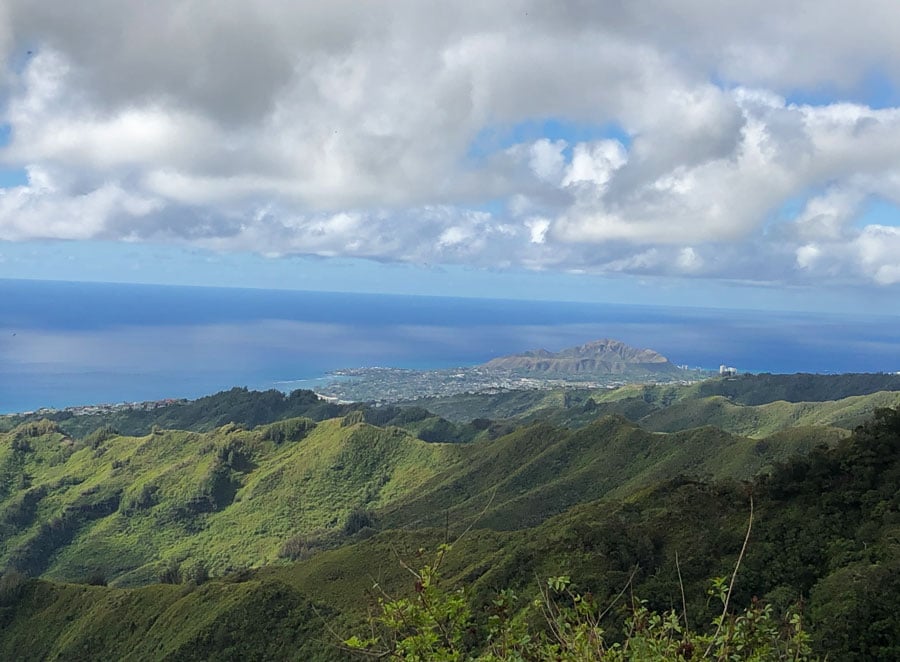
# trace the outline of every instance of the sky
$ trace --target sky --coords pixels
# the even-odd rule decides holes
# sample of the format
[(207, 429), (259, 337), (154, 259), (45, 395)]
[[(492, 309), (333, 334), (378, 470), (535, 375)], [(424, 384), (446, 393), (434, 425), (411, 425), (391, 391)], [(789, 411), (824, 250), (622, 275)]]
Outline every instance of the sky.
[(425, 2), (162, 0), (156, 2), (4, 0), (0, 4), (0, 277), (284, 288), (812, 310), (900, 312), (900, 5), (893, 1), (723, 2), (703, 0)]

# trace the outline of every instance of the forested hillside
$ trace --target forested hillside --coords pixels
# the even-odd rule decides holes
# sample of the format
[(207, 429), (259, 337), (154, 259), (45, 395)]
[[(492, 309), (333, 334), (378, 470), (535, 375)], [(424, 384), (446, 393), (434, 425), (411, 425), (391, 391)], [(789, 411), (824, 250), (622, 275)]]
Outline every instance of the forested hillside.
[(426, 398), (414, 403), (452, 421), (467, 422), (480, 419), (548, 420), (561, 425), (584, 426), (603, 414), (619, 414), (648, 430), (668, 432), (709, 425), (737, 434), (752, 437), (761, 437), (800, 426), (829, 426), (847, 433), (870, 418), (877, 408), (900, 406), (900, 376), (883, 374), (848, 375), (847, 383), (841, 382), (836, 375), (801, 375), (745, 375), (735, 378), (713, 379), (686, 385), (633, 385), (610, 389), (563, 389), (524, 391), (503, 391), (491, 394), (466, 394), (437, 398)]
[(675, 474), (747, 478), (775, 462), (837, 438), (827, 431), (804, 428), (762, 441), (748, 440), (710, 427), (670, 434), (649, 433), (620, 417), (607, 416), (576, 430), (536, 422), (499, 437), (465, 443), (425, 442), (401, 427), (369, 425), (362, 410), (343, 417), (317, 422), (297, 417), (247, 430), (230, 423), (208, 433), (156, 429), (143, 437), (125, 437), (102, 429), (77, 442), (57, 422), (26, 422), (0, 438), (0, 565), (71, 582), (97, 575), (122, 586), (156, 581), (172, 561), (220, 574), (238, 566), (259, 566), (338, 545), (350, 538), (380, 529), (464, 522), (480, 514), (479, 525), (502, 530), (532, 526), (576, 504), (606, 496), (625, 496)]
[[(408, 570), (428, 563), (442, 543), (459, 538), (442, 563), (446, 590), (461, 588), (472, 613), (460, 651), (474, 655), (487, 644), (486, 608), (503, 589), (517, 594), (512, 614), (527, 610), (545, 578), (571, 576), (573, 589), (606, 608), (624, 589), (658, 613), (676, 607), (698, 632), (717, 615), (706, 591), (714, 577), (730, 577), (740, 554), (753, 501), (753, 526), (731, 598), (734, 611), (768, 604), (776, 621), (791, 608), (800, 609), (817, 653), (841, 660), (895, 659), (900, 652), (896, 597), (900, 591), (900, 412), (884, 408), (855, 431), (810, 425), (804, 415), (856, 415), (891, 395), (876, 392), (781, 415), (804, 424), (755, 439), (700, 425), (678, 409), (679, 403), (702, 402), (710, 419), (730, 408), (784, 407), (792, 403), (708, 406), (721, 396), (669, 398), (668, 386), (616, 391), (565, 394), (555, 407), (546, 393), (540, 407), (517, 420), (450, 423), (422, 409), (343, 407), (336, 418), (332, 406), (304, 394), (278, 397), (235, 391), (213, 397), (202, 405), (221, 423), (220, 397), (282, 403), (263, 412), (237, 411), (246, 420), (274, 419), (291, 402), (321, 418), (295, 417), (255, 425), (227, 423), (201, 431), (164, 429), (157, 417), (143, 436), (122, 436), (105, 424), (86, 435), (67, 431), (67, 420), (23, 421), (0, 438), (0, 658), (35, 659), (159, 659), (336, 659), (350, 654), (340, 642), (362, 628), (380, 596), (418, 595)], [(667, 422), (674, 432), (653, 432), (619, 414), (605, 414), (604, 404), (625, 403), (637, 413), (637, 399), (652, 408), (639, 418)], [(609, 642), (628, 635), (621, 604), (603, 617)], [(521, 613), (536, 642), (540, 639), (541, 621)], [(209, 425), (194, 416), (196, 429)]]

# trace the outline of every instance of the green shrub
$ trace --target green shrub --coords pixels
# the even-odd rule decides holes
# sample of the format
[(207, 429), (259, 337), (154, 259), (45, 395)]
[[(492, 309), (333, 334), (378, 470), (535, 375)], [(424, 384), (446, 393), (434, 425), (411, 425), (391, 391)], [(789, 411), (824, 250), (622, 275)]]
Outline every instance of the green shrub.
[(88, 575), (85, 579), (83, 583), (93, 586), (107, 586), (108, 582), (105, 573), (101, 570), (96, 570)]
[(421, 407), (413, 406), (415, 407), (397, 408), (399, 410), (390, 422), (394, 425), (400, 426), (418, 422), (433, 416), (429, 411)]
[(180, 565), (176, 559), (172, 558), (169, 561), (158, 574), (158, 582), (164, 584), (181, 584), (183, 580), (183, 577)]
[(210, 576), (207, 565), (202, 560), (196, 559), (191, 560), (181, 565), (181, 573), (183, 581), (196, 585), (200, 585), (209, 580)]
[(343, 417), (341, 424), (342, 427), (349, 427), (361, 423), (365, 422), (365, 413), (361, 410), (355, 410)]
[(158, 486), (150, 484), (143, 484), (141, 488), (123, 498), (120, 507), (123, 514), (127, 515), (131, 515), (151, 508), (158, 503), (158, 494), (159, 490)]
[(300, 441), (306, 437), (315, 427), (315, 423), (310, 419), (306, 418), (296, 418), (274, 423), (266, 427), (261, 436), (262, 440), (269, 441), (279, 444), (286, 442), (295, 442)]
[(17, 438), (33, 438), (55, 433), (60, 432), (60, 428), (56, 422), (46, 419), (23, 423), (12, 430)]
[(97, 448), (103, 443), (119, 435), (118, 431), (110, 425), (105, 425), (95, 430), (84, 439), (84, 443), (93, 449)]
[[(783, 620), (775, 617), (772, 607), (757, 601), (740, 613), (730, 613), (728, 607), (731, 587), (725, 578), (716, 579), (708, 594), (723, 604), (722, 614), (714, 618), (706, 631), (690, 629), (685, 615), (673, 609), (662, 613), (649, 610), (644, 603), (632, 597), (630, 607), (616, 613), (613, 608), (626, 592), (627, 586), (611, 604), (598, 604), (590, 594), (576, 592), (568, 575), (548, 578), (532, 601), (522, 601), (512, 590), (502, 590), (488, 608), (486, 623), (475, 618), (464, 589), (447, 590), (441, 585), (440, 564), (451, 546), (441, 545), (434, 563), (412, 572), (414, 584), (412, 598), (395, 598), (383, 593), (379, 601), (379, 611), (370, 624), (369, 637), (353, 636), (344, 641), (346, 648), (363, 656), (407, 660), (481, 661), (488, 662), (533, 660), (567, 662), (656, 662), (705, 660), (762, 662), (786, 660), (805, 661), (813, 659), (809, 642), (799, 612), (788, 612)], [(623, 619), (624, 640), (608, 640), (603, 624), (607, 615)]]
[(352, 536), (363, 529), (369, 527), (374, 528), (375, 523), (373, 517), (368, 511), (360, 509), (356, 509), (349, 514), (343, 528), (343, 533), (348, 536)]
[(310, 550), (305, 537), (297, 535), (284, 542), (279, 550), (279, 557), (288, 559), (294, 561), (305, 557)]
[(12, 605), (21, 597), (28, 580), (24, 574), (14, 570), (9, 570), (0, 577), (0, 606), (8, 606)]
[(30, 452), (32, 449), (31, 445), (26, 438), (17, 435), (12, 439), (11, 446), (12, 450), (17, 452), (24, 453)]
[(246, 566), (230, 566), (225, 569), (222, 579), (229, 583), (243, 583), (249, 581), (254, 578), (254, 573), (252, 569)]

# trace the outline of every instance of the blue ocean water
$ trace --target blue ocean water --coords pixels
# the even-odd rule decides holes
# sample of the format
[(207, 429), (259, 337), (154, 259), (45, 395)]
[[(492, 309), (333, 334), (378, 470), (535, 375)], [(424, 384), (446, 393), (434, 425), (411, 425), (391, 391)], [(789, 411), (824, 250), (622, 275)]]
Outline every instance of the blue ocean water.
[(263, 290), (9, 280), (0, 280), (0, 413), (93, 403), (149, 400), (170, 397), (197, 397), (237, 385), (253, 388), (309, 388), (331, 369), (377, 365), (425, 369), (477, 364), (495, 356), (535, 348), (555, 350), (604, 337), (616, 338), (634, 346), (654, 348), (676, 363), (713, 369), (723, 362), (745, 371), (796, 372), (900, 371), (900, 317), (848, 316), (668, 307)]

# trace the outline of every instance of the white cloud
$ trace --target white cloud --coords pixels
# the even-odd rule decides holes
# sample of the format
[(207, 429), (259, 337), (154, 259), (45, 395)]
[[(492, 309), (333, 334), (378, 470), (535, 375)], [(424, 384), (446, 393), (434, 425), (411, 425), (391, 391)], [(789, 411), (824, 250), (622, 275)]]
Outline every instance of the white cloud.
[(526, 221), (525, 225), (528, 229), (530, 234), (530, 239), (533, 244), (544, 244), (550, 225), (550, 221), (543, 218), (534, 218)]
[(796, 249), (796, 261), (798, 266), (802, 269), (812, 269), (822, 256), (822, 251), (816, 244), (805, 244)]
[(33, 165), (29, 170), (31, 184), (10, 189), (0, 189), (0, 232), (4, 239), (30, 239), (34, 238), (73, 239), (104, 238), (108, 236), (121, 236), (120, 232), (110, 227), (110, 222), (115, 219), (141, 217), (161, 209), (161, 203), (153, 198), (135, 194), (113, 184), (107, 184), (80, 194), (58, 188), (54, 182), (51, 174)]
[[(188, 242), (221, 250), (249, 250), (268, 255), (303, 253), (405, 261), (806, 282), (818, 279), (891, 285), (899, 282), (895, 228), (856, 222), (870, 195), (900, 202), (900, 109), (868, 107), (862, 94), (881, 75), (887, 88), (900, 88), (900, 47), (892, 32), (900, 17), (897, 3), (874, 0), (851, 6), (838, 0), (729, 5), (703, 0), (575, 4), (566, 9), (532, 0), (484, 3), (420, 3), (409, 0), (384, 5), (335, 2), (161, 1), (150, 6), (92, 0), (85, 3), (12, 0), (0, 6), (0, 113), (13, 138), (0, 152), (5, 167), (28, 168), (29, 184), (0, 192), (0, 239), (91, 238)], [(790, 99), (833, 89), (833, 99), (812, 106)], [(472, 145), (493, 129), (501, 139), (473, 158)], [(534, 136), (545, 119), (576, 128)]]
[(807, 202), (802, 212), (796, 217), (795, 224), (798, 235), (804, 239), (823, 240), (836, 240), (841, 238), (849, 221), (852, 221), (859, 210), (864, 198), (858, 190), (843, 188), (832, 188), (823, 195), (811, 198)]
[(854, 249), (858, 252), (860, 261), (864, 272), (880, 284), (889, 285), (900, 282), (900, 228), (875, 225), (867, 226), (854, 243)]
[(536, 177), (541, 180), (550, 183), (558, 183), (565, 163), (563, 152), (567, 145), (565, 141), (559, 140), (552, 142), (546, 139), (536, 141), (531, 146), (529, 164)]
[(442, 232), (438, 240), (438, 244), (442, 247), (454, 246), (472, 238), (472, 236), (468, 229), (457, 226), (452, 226)]
[(622, 167), (627, 161), (627, 153), (622, 144), (616, 140), (603, 140), (592, 143), (580, 143), (575, 146), (572, 159), (567, 169), (562, 184), (566, 186), (582, 182), (589, 182), (599, 188), (603, 188), (616, 170)]
[(679, 269), (684, 272), (692, 272), (697, 271), (702, 267), (703, 261), (702, 259), (692, 247), (685, 247), (679, 251), (676, 264)]

